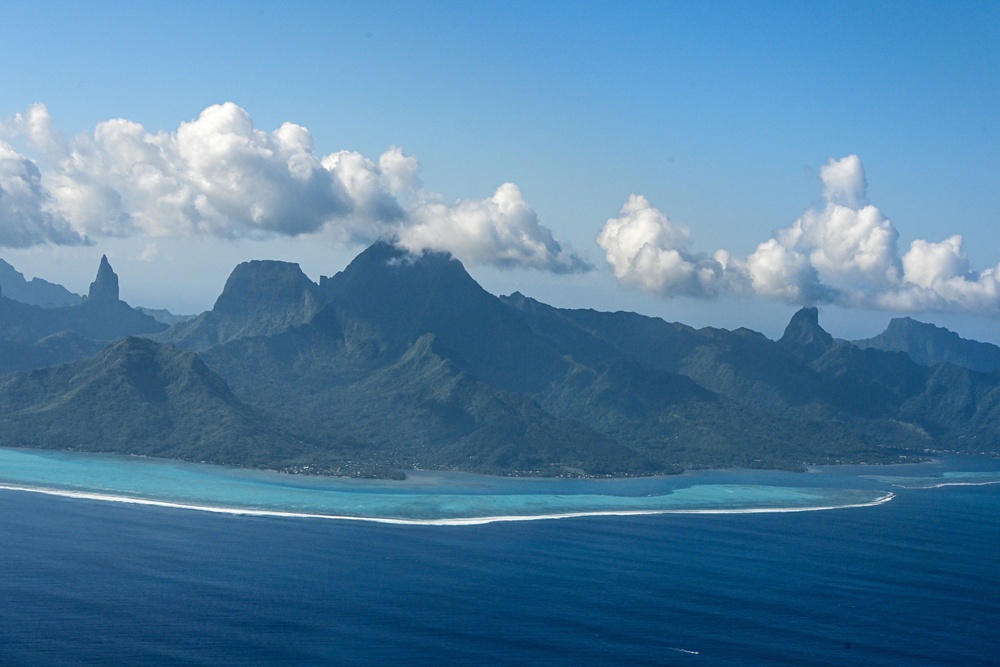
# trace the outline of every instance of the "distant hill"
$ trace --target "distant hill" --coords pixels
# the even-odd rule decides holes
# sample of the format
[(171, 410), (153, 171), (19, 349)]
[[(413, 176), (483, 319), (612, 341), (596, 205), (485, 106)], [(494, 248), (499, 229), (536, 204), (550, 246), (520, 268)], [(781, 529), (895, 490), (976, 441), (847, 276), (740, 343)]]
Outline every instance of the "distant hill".
[(108, 343), (133, 335), (153, 334), (165, 330), (167, 326), (134, 309), (119, 299), (118, 278), (104, 256), (94, 282), (86, 299), (74, 305), (45, 308), (10, 299), (5, 296), (0, 297), (0, 374), (32, 368), (39, 368), (92, 355)]
[(95, 281), (91, 285), (88, 297), (77, 305), (49, 308), (42, 308), (0, 297), (0, 340), (29, 342), (66, 331), (74, 332), (86, 338), (108, 341), (117, 340), (130, 335), (149, 334), (165, 330), (167, 326), (138, 311), (119, 299), (118, 277), (111, 268), (105, 255), (102, 259)]
[[(821, 327), (816, 307), (798, 310), (778, 342), (750, 330), (698, 329), (632, 313), (554, 308), (518, 293), (501, 298), (484, 291), (452, 256), (441, 253), (410, 254), (382, 241), (364, 251), (340, 273), (313, 284), (294, 263), (258, 261), (237, 265), (212, 310), (145, 339), (126, 338), (90, 358), (0, 378), (0, 444), (109, 451), (338, 474), (392, 476), (413, 468), (451, 469), (513, 475), (629, 475), (675, 472), (688, 468), (729, 466), (800, 469), (809, 464), (913, 461), (935, 451), (1000, 454), (1000, 376), (947, 363), (927, 367), (901, 352), (866, 349), (835, 339)], [(0, 300), (0, 330), (23, 346), (18, 356), (87, 354), (88, 338), (78, 332), (42, 339), (13, 333), (45, 329), (42, 308)], [(108, 308), (117, 301), (117, 280), (103, 262), (88, 299), (74, 308)]]
[(961, 338), (958, 334), (941, 327), (904, 317), (892, 319), (884, 332), (872, 338), (854, 341), (854, 345), (861, 348), (905, 353), (918, 363), (927, 366), (945, 362), (966, 368), (983, 372), (1000, 371), (1000, 347), (990, 344)]
[(82, 302), (82, 297), (71, 292), (61, 285), (55, 284), (36, 277), (27, 282), (22, 273), (0, 258), (0, 295), (27, 304), (48, 308), (54, 308), (74, 305)]
[(165, 309), (157, 309), (142, 307), (135, 307), (135, 309), (159, 322), (168, 326), (171, 326), (185, 322), (195, 318), (195, 315), (176, 315)]

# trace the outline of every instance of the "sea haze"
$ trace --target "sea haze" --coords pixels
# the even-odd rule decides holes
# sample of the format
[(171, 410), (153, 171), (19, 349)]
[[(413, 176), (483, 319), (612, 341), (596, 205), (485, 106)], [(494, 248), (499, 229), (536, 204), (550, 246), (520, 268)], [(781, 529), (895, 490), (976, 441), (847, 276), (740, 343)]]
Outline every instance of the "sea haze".
[[(0, 556), (0, 662), (7, 664), (245, 664), (249, 663), (340, 664), (743, 664), (840, 665), (986, 664), (995, 658), (995, 629), (1000, 621), (1000, 484), (912, 489), (895, 487), (896, 498), (878, 506), (824, 512), (593, 517), (449, 527), (230, 515), (7, 491), (0, 492), (0, 532), (8, 538)], [(799, 475), (804, 485), (817, 475), (861, 484), (860, 474), (877, 473), (884, 488), (894, 477), (963, 484), (996, 480), (997, 462), (963, 460), (962, 465), (845, 470)], [(543, 492), (577, 491), (578, 481), (543, 481)]]

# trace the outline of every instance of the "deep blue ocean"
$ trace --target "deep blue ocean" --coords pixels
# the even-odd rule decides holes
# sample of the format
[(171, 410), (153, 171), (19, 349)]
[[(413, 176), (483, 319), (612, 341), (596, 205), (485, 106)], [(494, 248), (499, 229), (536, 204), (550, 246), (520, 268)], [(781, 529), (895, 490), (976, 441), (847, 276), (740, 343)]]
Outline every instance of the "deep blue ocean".
[(0, 665), (220, 664), (369, 665), (376, 664), (651, 665), (1000, 665), (1000, 485), (896, 488), (893, 501), (871, 507), (790, 513), (603, 516), (460, 526), (396, 525), (323, 519), (231, 515), (2, 490), (0, 498)]

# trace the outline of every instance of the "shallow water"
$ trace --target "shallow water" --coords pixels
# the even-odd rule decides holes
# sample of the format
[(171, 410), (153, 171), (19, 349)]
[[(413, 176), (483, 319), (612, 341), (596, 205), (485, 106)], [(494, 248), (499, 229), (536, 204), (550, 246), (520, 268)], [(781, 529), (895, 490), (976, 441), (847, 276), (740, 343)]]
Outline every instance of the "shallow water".
[[(614, 514), (805, 511), (877, 505), (892, 499), (893, 477), (854, 474), (853, 469), (830, 468), (802, 474), (767, 471), (710, 471), (663, 477), (614, 479), (540, 479), (491, 477), (449, 472), (412, 472), (406, 481), (344, 479), (305, 476), (133, 457), (30, 450), (0, 449), (0, 484), (10, 489), (23, 489), (120, 502), (137, 502), (216, 511), (407, 522), (461, 523)], [(1000, 480), (1000, 473), (977, 472), (977, 483)], [(921, 479), (899, 477), (906, 484), (920, 483)]]

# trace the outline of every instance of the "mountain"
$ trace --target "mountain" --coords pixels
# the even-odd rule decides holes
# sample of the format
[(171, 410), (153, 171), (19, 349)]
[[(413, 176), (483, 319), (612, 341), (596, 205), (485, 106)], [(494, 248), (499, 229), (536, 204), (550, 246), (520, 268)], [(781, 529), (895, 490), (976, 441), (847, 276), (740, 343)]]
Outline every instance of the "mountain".
[[(927, 444), (922, 435), (915, 439), (912, 430), (888, 420), (874, 420), (838, 392), (838, 387), (803, 357), (814, 356), (813, 341), (833, 341), (818, 325), (817, 313), (808, 309), (793, 316), (784, 343), (772, 341), (760, 334), (744, 329), (729, 331), (710, 328), (698, 329), (632, 313), (557, 309), (518, 294), (504, 299), (508, 306), (523, 313), (534, 330), (547, 337), (573, 358), (587, 361), (577, 378), (596, 378), (607, 373), (592, 389), (568, 395), (561, 387), (541, 403), (562, 416), (573, 416), (602, 432), (611, 433), (662, 459), (684, 467), (727, 466), (798, 468), (804, 463), (855, 461), (883, 462), (894, 460), (918, 444)], [(628, 415), (616, 414), (610, 405), (632, 408)], [(669, 391), (665, 383), (673, 374)], [(643, 413), (639, 406), (652, 406)], [(616, 384), (600, 389), (611, 380)]]
[(81, 301), (82, 297), (71, 292), (61, 285), (55, 284), (36, 277), (28, 281), (6, 261), (0, 259), (0, 295), (27, 304), (48, 308), (62, 307), (74, 305)]
[(500, 389), (532, 392), (542, 388), (565, 367), (561, 354), (544, 338), (534, 334), (524, 321), (475, 282), (459, 261), (447, 253), (431, 252), (412, 254), (384, 242), (378, 242), (360, 254), (342, 272), (321, 281), (320, 287), (329, 308), (334, 310), (345, 331), (360, 329), (377, 345), (380, 354), (398, 356), (424, 334), (434, 334), (436, 350), (481, 380)]
[(367, 466), (467, 467), (498, 473), (550, 472), (621, 473), (661, 469), (632, 449), (577, 423), (553, 417), (527, 396), (507, 390), (507, 385), (524, 381), (524, 364), (542, 356), (551, 366), (560, 363), (558, 353), (538, 338), (494, 296), (485, 292), (451, 256), (432, 253), (412, 256), (386, 244), (375, 244), (340, 273), (316, 286), (293, 263), (251, 262), (237, 266), (212, 310), (156, 337), (195, 351), (232, 386), (237, 396), (269, 416), (298, 438), (338, 448), (353, 448)]
[(102, 255), (97, 275), (93, 283), (91, 283), (87, 299), (91, 302), (100, 302), (113, 303), (119, 301), (119, 281), (117, 276), (110, 265), (106, 255)]
[(503, 299), (509, 307), (519, 311), (534, 331), (544, 336), (579, 363), (590, 366), (608, 364), (620, 359), (629, 360), (638, 365), (684, 375), (699, 385), (748, 409), (773, 415), (786, 415), (793, 413), (801, 418), (818, 419), (830, 416), (828, 392), (814, 372), (791, 350), (747, 329), (732, 331), (710, 328), (696, 330), (686, 325), (628, 312), (600, 312), (592, 310), (557, 309), (519, 294)]
[(14, 301), (5, 297), (0, 297), (0, 340), (25, 342), (34, 341), (65, 331), (71, 331), (89, 339), (109, 341), (132, 335), (155, 333), (164, 330), (166, 326), (137, 311), (118, 298), (118, 278), (111, 268), (106, 257), (103, 257), (95, 282), (91, 285), (90, 294), (83, 302), (70, 306), (44, 308)]
[(301, 270), (298, 264), (276, 261), (252, 261), (240, 264), (234, 269), (212, 310), (172, 327), (156, 338), (186, 349), (205, 350), (228, 341), (247, 336), (275, 334), (307, 321), (319, 310), (322, 301), (317, 286)]
[(554, 417), (526, 395), (497, 389), (464, 372), (438, 351), (434, 334), (424, 334), (398, 356), (372, 353), (374, 345), (355, 332), (347, 336), (331, 310), (325, 310), (309, 323), (272, 336), (253, 336), (234, 340), (201, 353), (206, 362), (225, 378), (240, 399), (274, 418), (285, 430), (304, 440), (329, 443), (354, 451), (353, 458), (363, 457), (369, 467), (422, 467), (469, 469), (499, 474), (558, 473), (614, 474), (662, 471), (661, 467), (629, 447), (573, 421)]
[(807, 361), (812, 361), (818, 358), (835, 346), (834, 337), (820, 327), (818, 321), (818, 309), (814, 307), (804, 307), (795, 313), (785, 330), (782, 337), (778, 340), (778, 344), (788, 349), (794, 354)]
[(892, 319), (884, 332), (872, 338), (854, 341), (854, 345), (861, 348), (905, 353), (917, 363), (927, 366), (945, 362), (982, 372), (989, 372), (1000, 370), (1000, 346), (965, 339), (947, 329), (905, 317)]
[(118, 298), (118, 278), (104, 256), (87, 298), (75, 305), (44, 308), (0, 296), (0, 375), (18, 370), (44, 367), (93, 355), (109, 342), (130, 336), (156, 333), (167, 329), (165, 325), (134, 309)]
[[(412, 468), (452, 469), (513, 475), (628, 475), (676, 472), (686, 468), (730, 466), (799, 469), (806, 465), (849, 462), (886, 463), (921, 459), (929, 450), (1000, 454), (1000, 373), (984, 373), (951, 364), (921, 365), (902, 352), (866, 349), (835, 339), (821, 327), (816, 307), (796, 311), (778, 342), (750, 330), (698, 329), (632, 313), (555, 308), (518, 293), (499, 298), (482, 289), (455, 258), (440, 252), (409, 253), (382, 241), (365, 250), (341, 272), (313, 284), (294, 263), (258, 261), (237, 265), (212, 310), (146, 339), (118, 341), (92, 358), (15, 374), (0, 382), (0, 429), (25, 446), (63, 446), (259, 466), (361, 475), (391, 476)], [(117, 304), (115, 284), (103, 263), (88, 300), (73, 309)], [(54, 340), (25, 337), (19, 357), (30, 358), (34, 346), (83, 351), (84, 342), (64, 334)], [(36, 326), (43, 309), (2, 299), (0, 303), (23, 330)]]
[[(542, 410), (533, 418), (586, 427), (577, 447), (582, 451), (604, 438), (626, 448), (619, 460), (632, 462), (618, 472), (667, 471), (686, 466), (727, 465), (798, 467), (804, 461), (893, 460), (904, 435), (898, 427), (856, 419), (833, 406), (818, 374), (787, 348), (750, 331), (695, 330), (632, 314), (559, 310), (519, 295), (500, 299), (484, 291), (451, 256), (439, 253), (410, 254), (382, 242), (361, 253), (344, 271), (319, 283), (326, 304), (309, 322), (274, 335), (241, 337), (202, 352), (205, 361), (228, 381), (240, 398), (280, 419), (288, 415), (286, 427), (303, 437), (346, 435), (391, 459), (469, 467), (476, 454), (507, 443), (476, 439), (478, 449), (469, 449), (476, 407), (485, 395), (520, 395)], [(464, 454), (446, 460), (404, 452), (404, 444), (419, 443)], [(446, 389), (458, 376), (469, 390), (456, 393)], [(396, 390), (412, 381), (418, 375), (421, 392)], [(425, 375), (413, 359), (422, 359), (437, 370)], [(813, 312), (814, 336), (833, 340), (819, 328)], [(833, 415), (845, 422), (832, 428), (823, 420)], [(429, 397), (447, 395), (447, 410)], [(477, 433), (503, 433), (504, 428), (482, 428)], [(716, 374), (712, 388), (697, 381)], [(760, 419), (762, 405), (772, 414)], [(592, 456), (586, 470), (597, 470)]]
[(106, 346), (106, 342), (90, 340), (70, 331), (65, 331), (34, 341), (7, 341), (0, 343), (0, 377), (17, 371), (35, 369), (93, 356)]
[(177, 315), (172, 313), (166, 309), (156, 309), (136, 306), (135, 309), (144, 314), (167, 326), (171, 326), (185, 322), (195, 318), (195, 315)]
[(253, 467), (298, 464), (305, 448), (234, 397), (224, 382), (194, 355), (141, 338), (129, 338), (112, 345), (93, 358), (14, 375), (0, 382), (0, 446), (58, 449), (69, 448), (88, 451), (125, 453)]
[(48, 336), (66, 331), (73, 332), (90, 339), (108, 341), (117, 340), (130, 335), (150, 334), (163, 331), (167, 326), (132, 308), (124, 301), (95, 301), (87, 300), (74, 306), (55, 308), (41, 308), (0, 297), (0, 340), (11, 341), (36, 341)]

